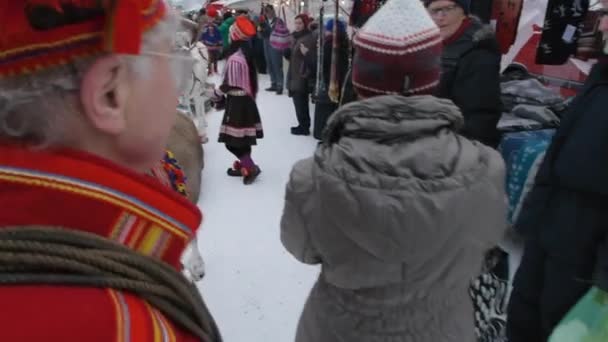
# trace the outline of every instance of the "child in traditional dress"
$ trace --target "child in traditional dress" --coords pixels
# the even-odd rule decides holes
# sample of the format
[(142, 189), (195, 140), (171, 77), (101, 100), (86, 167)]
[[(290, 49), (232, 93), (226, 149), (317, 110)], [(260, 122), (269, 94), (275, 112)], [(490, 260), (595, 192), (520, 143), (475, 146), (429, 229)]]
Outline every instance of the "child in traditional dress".
[(256, 33), (256, 26), (245, 16), (238, 16), (230, 30), (230, 38), (231, 42), (225, 54), (227, 61), (224, 71), (223, 82), (219, 89), (212, 90), (209, 94), (214, 101), (219, 102), (225, 98), (225, 112), (220, 131), (219, 142), (225, 143), (227, 149), (236, 156), (238, 160), (234, 162), (233, 167), (226, 170), (229, 176), (242, 177), (245, 185), (253, 183), (261, 171), (251, 158), (251, 146), (257, 144), (257, 139), (263, 138), (263, 131), (260, 117), (255, 100), (258, 89), (257, 80), (257, 72), (255, 67), (253, 53), (248, 42)]

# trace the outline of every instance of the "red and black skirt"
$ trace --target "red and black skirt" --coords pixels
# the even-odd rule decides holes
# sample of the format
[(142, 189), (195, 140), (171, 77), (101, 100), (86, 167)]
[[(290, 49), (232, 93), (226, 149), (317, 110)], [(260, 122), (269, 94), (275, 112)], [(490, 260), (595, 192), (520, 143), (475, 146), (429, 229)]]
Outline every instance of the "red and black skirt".
[(241, 147), (256, 145), (257, 139), (261, 139), (264, 135), (261, 120), (257, 106), (253, 98), (247, 95), (243, 91), (242, 95), (231, 95), (232, 91), (226, 97), (225, 112), (220, 129), (219, 142), (230, 146)]

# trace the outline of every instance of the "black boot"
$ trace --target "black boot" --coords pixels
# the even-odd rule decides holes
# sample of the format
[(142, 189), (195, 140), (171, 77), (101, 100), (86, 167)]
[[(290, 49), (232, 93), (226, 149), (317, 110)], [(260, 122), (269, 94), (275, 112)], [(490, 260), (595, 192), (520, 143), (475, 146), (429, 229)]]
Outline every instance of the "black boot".
[(264, 89), (267, 91), (271, 92), (275, 92), (277, 91), (276, 86), (271, 86), (271, 87)]
[(249, 185), (253, 183), (259, 175), (261, 173), (261, 169), (256, 165), (250, 168), (242, 168), (243, 182), (245, 185)]
[(295, 135), (306, 136), (310, 135), (310, 129), (306, 127), (301, 126), (291, 127), (291, 134)]

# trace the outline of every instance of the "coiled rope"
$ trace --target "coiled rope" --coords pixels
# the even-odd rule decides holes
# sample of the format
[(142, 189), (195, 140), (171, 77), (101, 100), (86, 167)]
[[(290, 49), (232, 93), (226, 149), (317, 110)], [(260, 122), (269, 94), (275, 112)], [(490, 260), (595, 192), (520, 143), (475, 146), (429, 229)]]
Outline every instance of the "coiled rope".
[(140, 254), (116, 242), (91, 233), (57, 227), (39, 226), (20, 226), (18, 227), (0, 227), (0, 285), (27, 285), (36, 284), (107, 288), (131, 292), (143, 299), (156, 308), (177, 325), (206, 342), (221, 342), (221, 337), (217, 327), (196, 286), (188, 281), (182, 274), (160, 260)]

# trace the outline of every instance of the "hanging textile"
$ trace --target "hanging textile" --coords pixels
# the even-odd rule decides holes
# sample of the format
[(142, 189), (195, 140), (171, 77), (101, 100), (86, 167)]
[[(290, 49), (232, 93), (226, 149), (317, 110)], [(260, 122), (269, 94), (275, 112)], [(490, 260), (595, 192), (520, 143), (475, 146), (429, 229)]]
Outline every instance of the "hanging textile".
[(496, 21), (496, 35), (500, 48), (501, 54), (506, 54), (515, 41), (523, 7), (523, 0), (494, 0), (492, 11), (492, 21)]
[(549, 0), (546, 12), (545, 21), (540, 43), (537, 49), (536, 60), (537, 64), (556, 65), (560, 65), (566, 63), (570, 57), (576, 54), (578, 39), (580, 35), (583, 21), (589, 9), (589, 0)]
[(602, 34), (598, 29), (598, 25), (601, 18), (600, 12), (596, 11), (589, 11), (581, 23), (580, 35), (577, 42), (576, 52), (574, 56), (576, 58), (585, 61), (598, 57), (599, 50), (598, 47), (601, 46)]
[(366, 22), (387, 0), (354, 0), (349, 20), (350, 21), (350, 25), (359, 28), (363, 26)]

